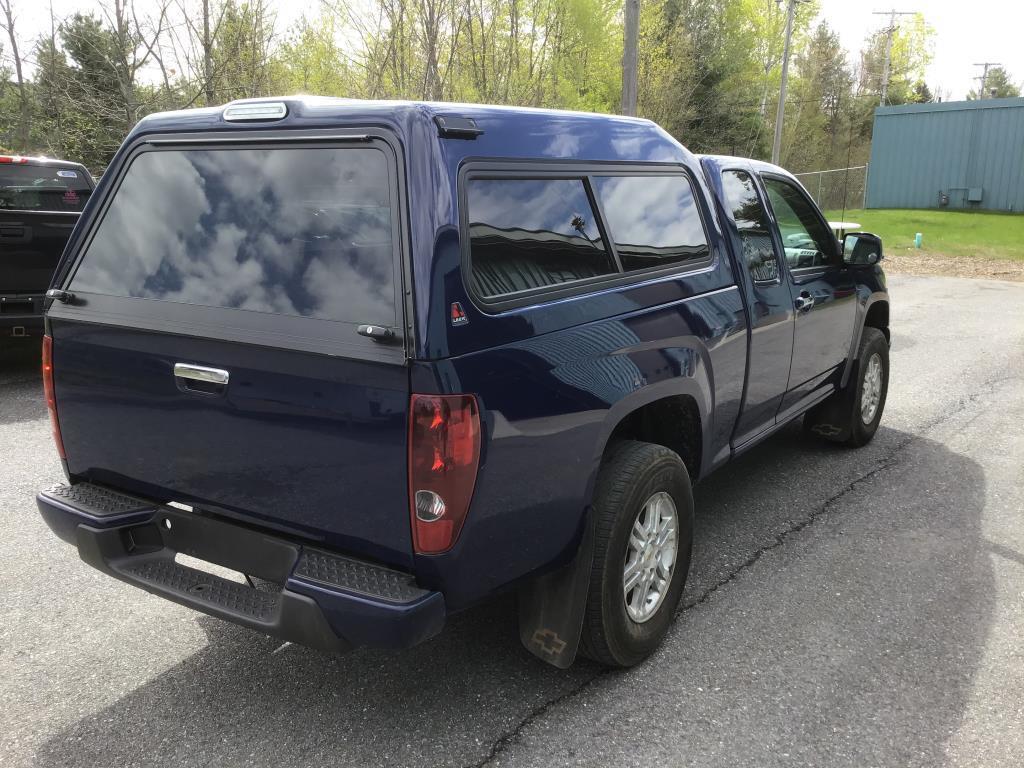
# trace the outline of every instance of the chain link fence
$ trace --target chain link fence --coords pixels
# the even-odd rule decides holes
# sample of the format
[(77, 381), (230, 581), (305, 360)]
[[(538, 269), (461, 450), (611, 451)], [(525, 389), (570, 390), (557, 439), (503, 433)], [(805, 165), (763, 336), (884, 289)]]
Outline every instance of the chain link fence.
[(831, 211), (861, 209), (865, 207), (866, 186), (868, 165), (794, 174), (805, 187), (822, 210)]

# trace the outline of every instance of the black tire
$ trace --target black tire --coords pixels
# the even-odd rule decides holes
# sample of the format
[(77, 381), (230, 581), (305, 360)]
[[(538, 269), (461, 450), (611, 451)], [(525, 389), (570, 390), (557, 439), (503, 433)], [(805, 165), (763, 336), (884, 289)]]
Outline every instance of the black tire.
[[(862, 447), (872, 440), (878, 428), (886, 401), (889, 376), (889, 347), (882, 331), (872, 327), (864, 327), (857, 357), (846, 388), (807, 414), (804, 423), (806, 429), (815, 435), (853, 447)], [(877, 404), (869, 421), (864, 421), (862, 408), (865, 391), (865, 380), (872, 370), (872, 361), (876, 356), (880, 367), (880, 390)]]
[[(685, 583), (689, 568), (693, 533), (693, 500), (688, 472), (678, 454), (662, 446), (634, 441), (622, 441), (611, 447), (600, 471), (595, 490), (592, 512), (596, 517), (594, 556), (580, 650), (585, 656), (609, 666), (628, 667), (639, 663), (658, 647), (672, 623)], [(627, 612), (623, 584), (623, 573), (631, 531), (641, 509), (653, 495), (662, 491), (668, 493), (675, 505), (677, 521), (677, 545), (675, 561), (664, 594), (650, 618), (638, 623)]]

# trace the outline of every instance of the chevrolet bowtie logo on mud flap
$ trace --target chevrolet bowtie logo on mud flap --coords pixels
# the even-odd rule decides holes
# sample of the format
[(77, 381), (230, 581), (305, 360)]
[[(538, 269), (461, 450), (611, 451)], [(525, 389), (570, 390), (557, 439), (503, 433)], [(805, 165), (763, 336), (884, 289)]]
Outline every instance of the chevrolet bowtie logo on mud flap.
[(831, 424), (817, 424), (811, 429), (815, 433), (827, 437), (832, 437), (842, 433), (842, 428)]
[(566, 642), (559, 637), (557, 633), (549, 629), (538, 629), (534, 633), (530, 642), (546, 655), (553, 656), (557, 656), (562, 653), (566, 646)]

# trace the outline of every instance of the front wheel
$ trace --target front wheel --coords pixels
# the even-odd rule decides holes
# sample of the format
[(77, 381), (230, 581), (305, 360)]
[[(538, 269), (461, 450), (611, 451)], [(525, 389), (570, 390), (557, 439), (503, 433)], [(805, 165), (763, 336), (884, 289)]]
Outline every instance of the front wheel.
[(592, 512), (596, 516), (595, 547), (581, 646), (584, 655), (610, 666), (627, 667), (637, 664), (657, 648), (671, 624), (685, 584), (690, 561), (693, 526), (693, 502), (688, 472), (677, 454), (666, 447), (635, 441), (624, 441), (614, 446), (599, 473)]
[(885, 405), (889, 378), (889, 348), (882, 331), (867, 326), (863, 330), (856, 363), (847, 387), (805, 416), (805, 424), (810, 431), (825, 438), (854, 447), (861, 447), (871, 441), (877, 431)]

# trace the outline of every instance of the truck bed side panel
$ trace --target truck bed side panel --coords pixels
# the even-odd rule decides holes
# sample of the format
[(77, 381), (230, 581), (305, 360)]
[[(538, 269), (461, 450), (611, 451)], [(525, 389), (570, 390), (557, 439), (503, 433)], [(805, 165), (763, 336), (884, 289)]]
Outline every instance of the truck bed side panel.
[[(443, 362), (418, 364), (413, 370), (413, 388), (474, 392), (479, 397), (485, 434), (483, 458), (469, 515), (457, 546), (443, 557), (417, 557), (417, 570), (424, 585), (444, 585), (447, 605), (459, 608), (544, 565), (572, 556), (603, 448), (617, 420), (635, 408), (660, 397), (682, 394), (693, 396), (705, 418), (703, 454), (709, 457), (726, 450), (740, 401), (746, 356), (745, 317), (737, 288), (727, 288), (693, 298), (563, 330)], [(477, 574), (471, 581), (458, 576), (464, 573)]]

